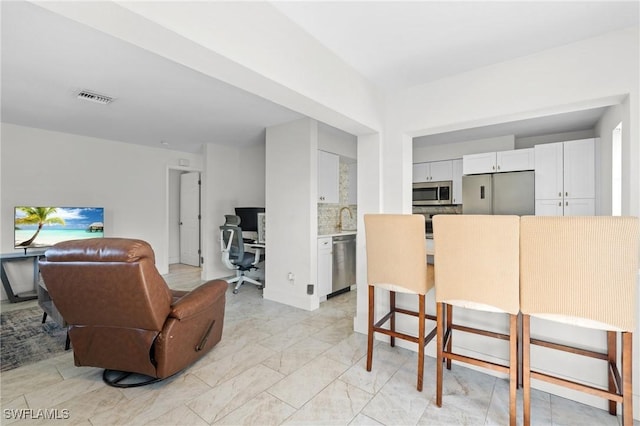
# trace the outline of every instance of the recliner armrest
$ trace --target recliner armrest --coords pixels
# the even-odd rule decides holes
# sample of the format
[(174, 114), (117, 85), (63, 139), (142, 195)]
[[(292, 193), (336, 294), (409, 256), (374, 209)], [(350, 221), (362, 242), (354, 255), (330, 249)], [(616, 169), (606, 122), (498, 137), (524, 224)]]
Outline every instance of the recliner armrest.
[(169, 317), (181, 320), (186, 319), (191, 316), (210, 308), (220, 297), (224, 297), (228, 286), (227, 282), (222, 280), (213, 280), (205, 283), (196, 288), (185, 295), (172, 304)]

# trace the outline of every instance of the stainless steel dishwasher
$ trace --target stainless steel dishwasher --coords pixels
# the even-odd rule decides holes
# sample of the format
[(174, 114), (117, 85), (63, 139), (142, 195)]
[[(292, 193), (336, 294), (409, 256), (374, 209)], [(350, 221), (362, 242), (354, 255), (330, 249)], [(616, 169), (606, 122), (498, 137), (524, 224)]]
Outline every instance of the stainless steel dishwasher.
[(344, 292), (349, 291), (351, 285), (356, 284), (356, 234), (348, 235), (334, 236), (332, 240), (333, 247), (332, 254), (332, 291), (328, 298)]

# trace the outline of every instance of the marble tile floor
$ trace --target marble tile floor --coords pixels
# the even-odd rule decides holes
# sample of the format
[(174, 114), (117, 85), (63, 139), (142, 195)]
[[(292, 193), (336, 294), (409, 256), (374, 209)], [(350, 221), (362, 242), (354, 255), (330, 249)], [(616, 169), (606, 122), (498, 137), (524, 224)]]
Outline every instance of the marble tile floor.
[[(365, 371), (366, 337), (352, 331), (356, 305), (355, 291), (327, 300), (317, 311), (309, 312), (264, 300), (257, 286), (244, 285), (237, 296), (228, 291), (223, 339), (209, 354), (183, 372), (160, 383), (140, 388), (116, 389), (102, 383), (100, 368), (74, 367), (72, 352), (0, 374), (2, 424), (141, 425), (272, 425), (287, 424), (350, 425), (508, 425), (508, 384), (504, 380), (454, 364), (453, 369), (445, 372), (443, 407), (435, 406), (435, 359), (427, 357), (425, 363), (425, 385), (422, 393), (415, 390), (416, 356), (414, 352), (378, 342), (375, 349), (373, 371)], [(620, 425), (620, 420), (604, 411), (539, 391), (533, 391), (532, 420), (537, 425)], [(199, 283), (199, 269), (173, 266), (167, 280), (172, 288), (190, 289)], [(16, 420), (7, 415), (12, 409), (51, 410), (61, 415), (68, 412), (68, 418), (59, 420)], [(520, 398), (518, 423), (522, 424), (522, 402)]]

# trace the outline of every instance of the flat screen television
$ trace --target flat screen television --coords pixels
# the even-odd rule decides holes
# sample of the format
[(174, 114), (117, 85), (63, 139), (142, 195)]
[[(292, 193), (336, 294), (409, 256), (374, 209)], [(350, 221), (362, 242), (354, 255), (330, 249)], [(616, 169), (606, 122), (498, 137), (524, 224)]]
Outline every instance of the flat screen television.
[(235, 210), (236, 215), (240, 217), (241, 221), (239, 227), (244, 231), (258, 232), (258, 213), (264, 213), (266, 208), (256, 207), (236, 207)]
[(100, 238), (104, 236), (104, 208), (98, 207), (46, 207), (16, 206), (14, 210), (14, 248), (19, 249), (50, 247), (59, 242), (68, 240), (94, 238)]

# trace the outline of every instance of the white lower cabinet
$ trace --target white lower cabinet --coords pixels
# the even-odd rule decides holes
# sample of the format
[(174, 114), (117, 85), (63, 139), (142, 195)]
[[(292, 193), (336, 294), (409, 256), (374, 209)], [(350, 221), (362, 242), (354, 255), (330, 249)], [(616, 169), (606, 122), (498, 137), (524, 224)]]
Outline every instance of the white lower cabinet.
[(591, 216), (595, 215), (595, 198), (588, 198), (586, 199), (565, 199), (564, 212), (564, 216)]
[(548, 200), (546, 199), (535, 199), (535, 215), (540, 216), (563, 216), (563, 211), (562, 200), (552, 199)]
[(318, 246), (317, 251), (318, 255), (317, 268), (317, 296), (322, 299), (326, 299), (326, 296), (331, 293), (332, 285), (332, 237), (320, 237), (317, 242)]

